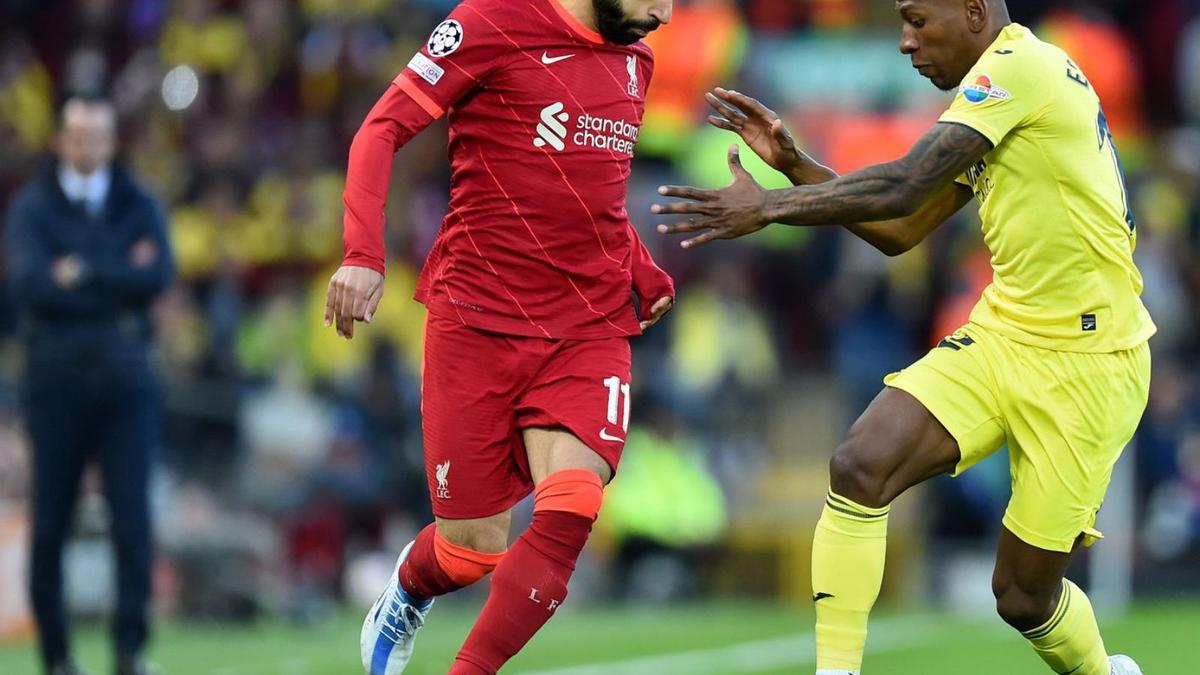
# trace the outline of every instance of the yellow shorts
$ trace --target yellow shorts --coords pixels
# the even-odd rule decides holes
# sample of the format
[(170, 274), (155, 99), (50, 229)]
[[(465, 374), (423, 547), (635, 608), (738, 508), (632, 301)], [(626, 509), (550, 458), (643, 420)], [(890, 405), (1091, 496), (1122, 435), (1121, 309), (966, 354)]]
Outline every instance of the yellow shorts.
[(1146, 405), (1150, 378), (1150, 353), (1147, 343), (1126, 351), (1107, 353), (1068, 353), (1025, 345), (969, 323), (911, 366), (884, 379), (885, 384), (908, 392), (933, 414), (957, 441), (962, 455), (955, 476), (1007, 444), (1010, 456), (1012, 495), (1003, 519), (1004, 526), (1028, 544), (1047, 550), (1069, 552), (1081, 533), (1087, 546), (1103, 536), (1093, 528), (1116, 462), (1134, 433)]

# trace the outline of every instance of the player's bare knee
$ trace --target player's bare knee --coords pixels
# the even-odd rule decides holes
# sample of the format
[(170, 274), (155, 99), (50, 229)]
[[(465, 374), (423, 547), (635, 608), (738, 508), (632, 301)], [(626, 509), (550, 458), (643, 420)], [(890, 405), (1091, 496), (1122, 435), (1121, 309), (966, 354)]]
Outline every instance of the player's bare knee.
[(993, 592), (995, 596), (997, 613), (1007, 624), (1020, 631), (1028, 631), (1043, 625), (1053, 613), (1055, 598), (1052, 594), (1033, 592), (1023, 589), (1015, 582), (999, 580), (993, 580)]
[(836, 450), (830, 462), (831, 489), (837, 494), (865, 506), (872, 507), (882, 507), (887, 505), (895, 498), (888, 486), (888, 472), (877, 463), (870, 460), (858, 436), (851, 434)]
[(438, 520), (438, 533), (451, 544), (482, 553), (499, 553), (505, 551), (508, 543), (509, 529), (507, 519), (481, 519), (469, 521), (450, 521)]

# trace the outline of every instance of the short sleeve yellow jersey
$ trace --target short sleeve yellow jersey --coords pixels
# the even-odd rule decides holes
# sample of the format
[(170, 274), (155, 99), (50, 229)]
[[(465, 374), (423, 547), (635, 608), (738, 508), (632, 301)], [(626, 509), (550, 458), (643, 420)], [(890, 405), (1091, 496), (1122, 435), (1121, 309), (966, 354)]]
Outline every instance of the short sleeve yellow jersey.
[(969, 72), (940, 122), (963, 124), (988, 137), (994, 148), (959, 180), (972, 188), (979, 204), (984, 238), (991, 254), (994, 277), (971, 314), (971, 321), (1025, 344), (1070, 352), (1111, 352), (1132, 348), (1146, 341), (1156, 329), (1140, 298), (1144, 281), (1133, 261), (1137, 233), (1119, 157), (1097, 96), (1086, 77), (1064, 51), (1035, 37), (1024, 25), (1009, 24)]

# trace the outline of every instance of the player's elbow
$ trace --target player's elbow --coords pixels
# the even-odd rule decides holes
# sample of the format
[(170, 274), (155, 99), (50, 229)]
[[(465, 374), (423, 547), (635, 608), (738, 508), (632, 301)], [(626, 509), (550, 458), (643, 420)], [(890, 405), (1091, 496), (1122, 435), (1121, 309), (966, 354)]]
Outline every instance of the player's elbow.
[(889, 257), (896, 257), (905, 253), (913, 248), (915, 244), (910, 242), (901, 235), (896, 236), (876, 242), (876, 248), (885, 255)]
[(909, 218), (899, 218), (887, 223), (888, 227), (874, 237), (871, 242), (880, 252), (889, 257), (899, 256), (909, 251), (918, 245), (922, 238), (911, 223)]

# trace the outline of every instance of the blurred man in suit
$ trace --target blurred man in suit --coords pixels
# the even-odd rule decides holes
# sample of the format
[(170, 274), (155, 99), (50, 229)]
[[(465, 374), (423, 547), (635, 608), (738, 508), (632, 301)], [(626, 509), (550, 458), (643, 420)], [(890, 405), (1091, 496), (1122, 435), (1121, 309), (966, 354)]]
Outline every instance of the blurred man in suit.
[(152, 456), (158, 440), (160, 387), (151, 365), (149, 307), (173, 276), (173, 261), (161, 208), (120, 164), (115, 164), (116, 112), (110, 100), (79, 96), (68, 99), (61, 109), (56, 161), (33, 178), (12, 203), (5, 232), (8, 279), (19, 311), (26, 358), (22, 387), (26, 421), (33, 448), (31, 591), (45, 670), (49, 675), (79, 675), (71, 658), (63, 593), (62, 557), (86, 464), (98, 463), (110, 512), (116, 558), (118, 594), (114, 630), (117, 675), (144, 675), (150, 672), (142, 657), (147, 638), (152, 552), (148, 489)]

